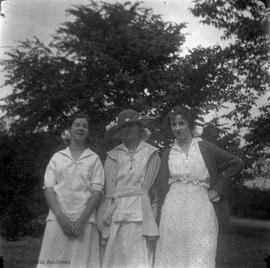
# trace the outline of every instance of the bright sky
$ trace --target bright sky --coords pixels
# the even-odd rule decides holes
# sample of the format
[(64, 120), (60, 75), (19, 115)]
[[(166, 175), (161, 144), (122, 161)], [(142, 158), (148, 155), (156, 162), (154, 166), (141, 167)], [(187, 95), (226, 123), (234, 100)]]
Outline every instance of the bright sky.
[[(10, 49), (10, 46), (16, 46), (16, 41), (20, 40), (31, 39), (36, 36), (47, 45), (50, 40), (50, 37), (60, 25), (63, 22), (67, 21), (70, 17), (67, 16), (65, 10), (69, 8), (73, 5), (89, 3), (89, 0), (4, 0), (2, 3), (2, 12), (6, 17), (0, 17), (0, 59), (5, 58), (4, 53)], [(196, 47), (200, 45), (205, 47), (217, 44), (221, 44), (220, 39), (221, 33), (215, 28), (200, 24), (198, 19), (194, 17), (188, 9), (192, 4), (192, 0), (146, 0), (143, 6), (152, 8), (156, 14), (162, 14), (165, 20), (180, 23), (184, 22), (188, 23), (187, 28), (183, 31), (187, 34), (183, 49), (183, 53), (187, 54), (189, 49)], [(0, 98), (5, 96), (10, 93), (11, 88), (0, 88)], [(0, 72), (0, 85), (4, 84), (4, 73)], [(128, 0), (119, 0), (120, 4)], [(110, 0), (111, 3), (117, 1)]]

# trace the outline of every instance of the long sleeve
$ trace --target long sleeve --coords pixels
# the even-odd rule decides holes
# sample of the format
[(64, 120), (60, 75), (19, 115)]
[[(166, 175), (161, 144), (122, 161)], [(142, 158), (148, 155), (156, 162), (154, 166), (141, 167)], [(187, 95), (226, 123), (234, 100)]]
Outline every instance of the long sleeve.
[(160, 158), (158, 154), (158, 150), (151, 155), (151, 156), (148, 163), (145, 177), (148, 179), (144, 181), (143, 188), (147, 190), (149, 190), (152, 186), (156, 178), (159, 171), (160, 165)]
[(157, 214), (157, 222), (159, 223), (160, 218), (161, 214), (161, 209), (164, 202), (164, 200), (169, 189), (169, 183), (168, 185), (169, 177), (168, 158), (170, 150), (170, 148), (168, 149), (162, 153), (161, 159), (161, 163), (158, 175), (157, 174), (157, 178), (155, 182), (157, 190), (158, 207)]
[(203, 142), (206, 146), (207, 150), (204, 154), (205, 155), (204, 159), (206, 160), (206, 165), (208, 162), (208, 168), (211, 176), (215, 177), (211, 179), (214, 181), (211, 188), (215, 190), (222, 195), (226, 195), (226, 189), (229, 183), (231, 178), (237, 175), (243, 168), (243, 164), (241, 160), (235, 156), (218, 147), (213, 144), (208, 142)]
[(156, 214), (153, 210), (151, 206), (151, 198), (150, 196), (151, 192), (149, 192), (152, 186), (153, 186), (160, 167), (160, 159), (158, 154), (158, 150), (152, 153), (152, 154), (148, 161), (148, 162), (145, 175), (145, 180), (142, 186), (142, 188), (149, 194), (143, 194), (141, 198), (142, 202), (143, 217), (142, 230), (142, 231), (145, 236), (152, 237), (152, 239), (156, 239), (159, 235), (159, 233), (157, 225), (155, 220)]

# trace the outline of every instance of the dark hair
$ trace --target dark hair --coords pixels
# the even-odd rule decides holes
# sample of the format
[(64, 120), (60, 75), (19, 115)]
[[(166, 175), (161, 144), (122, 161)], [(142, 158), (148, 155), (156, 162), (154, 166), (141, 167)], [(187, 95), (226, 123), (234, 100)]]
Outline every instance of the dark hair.
[(170, 130), (171, 128), (171, 121), (174, 120), (177, 115), (181, 115), (188, 123), (190, 130), (193, 130), (195, 126), (195, 121), (197, 117), (197, 116), (196, 112), (192, 109), (187, 108), (182, 106), (175, 106), (175, 107), (171, 109), (168, 113), (166, 117), (166, 122), (165, 120), (166, 125)]
[(72, 125), (76, 119), (81, 118), (82, 118), (86, 119), (88, 123), (88, 127), (90, 127), (90, 119), (86, 114), (80, 113), (75, 113), (77, 114), (73, 114), (70, 118), (68, 124), (68, 126), (69, 130), (72, 126)]

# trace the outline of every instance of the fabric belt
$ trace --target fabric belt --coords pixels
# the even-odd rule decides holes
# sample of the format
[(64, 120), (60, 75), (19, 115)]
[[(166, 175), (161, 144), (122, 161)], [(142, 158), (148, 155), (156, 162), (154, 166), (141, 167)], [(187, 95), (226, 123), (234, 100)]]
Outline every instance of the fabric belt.
[(143, 216), (142, 229), (143, 235), (151, 237), (155, 237), (155, 238), (159, 236), (159, 232), (154, 218), (150, 201), (148, 194), (148, 191), (145, 190), (140, 187), (116, 187), (115, 192), (106, 194), (105, 199), (107, 199), (107, 205), (104, 211), (103, 217), (103, 221), (107, 224), (111, 224), (112, 216), (117, 206), (118, 199), (123, 197), (136, 196), (141, 195), (142, 197), (142, 206)]
[(115, 192), (109, 193), (106, 194), (105, 198), (108, 199), (113, 199), (125, 197), (132, 196), (134, 196), (148, 194), (148, 191), (145, 190), (140, 187), (125, 187), (121, 188), (119, 187), (115, 189)]

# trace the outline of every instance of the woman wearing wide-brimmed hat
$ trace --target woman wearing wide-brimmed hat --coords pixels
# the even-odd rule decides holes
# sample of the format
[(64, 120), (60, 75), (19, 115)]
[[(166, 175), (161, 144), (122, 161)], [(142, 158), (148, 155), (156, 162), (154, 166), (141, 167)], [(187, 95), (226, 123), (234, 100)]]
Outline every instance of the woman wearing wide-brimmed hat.
[(102, 239), (106, 244), (103, 263), (103, 267), (150, 267), (152, 263), (153, 250), (152, 243), (159, 235), (153, 212), (149, 195), (160, 166), (160, 159), (158, 155), (158, 149), (145, 141), (144, 138), (146, 134), (144, 128), (153, 118), (139, 116), (137, 112), (133, 110), (124, 110), (119, 115), (115, 124), (110, 129), (110, 133), (117, 133), (118, 137), (122, 140), (122, 143), (107, 153), (107, 157), (105, 163), (105, 178), (106, 184), (105, 196), (98, 213), (98, 226), (102, 234)]

